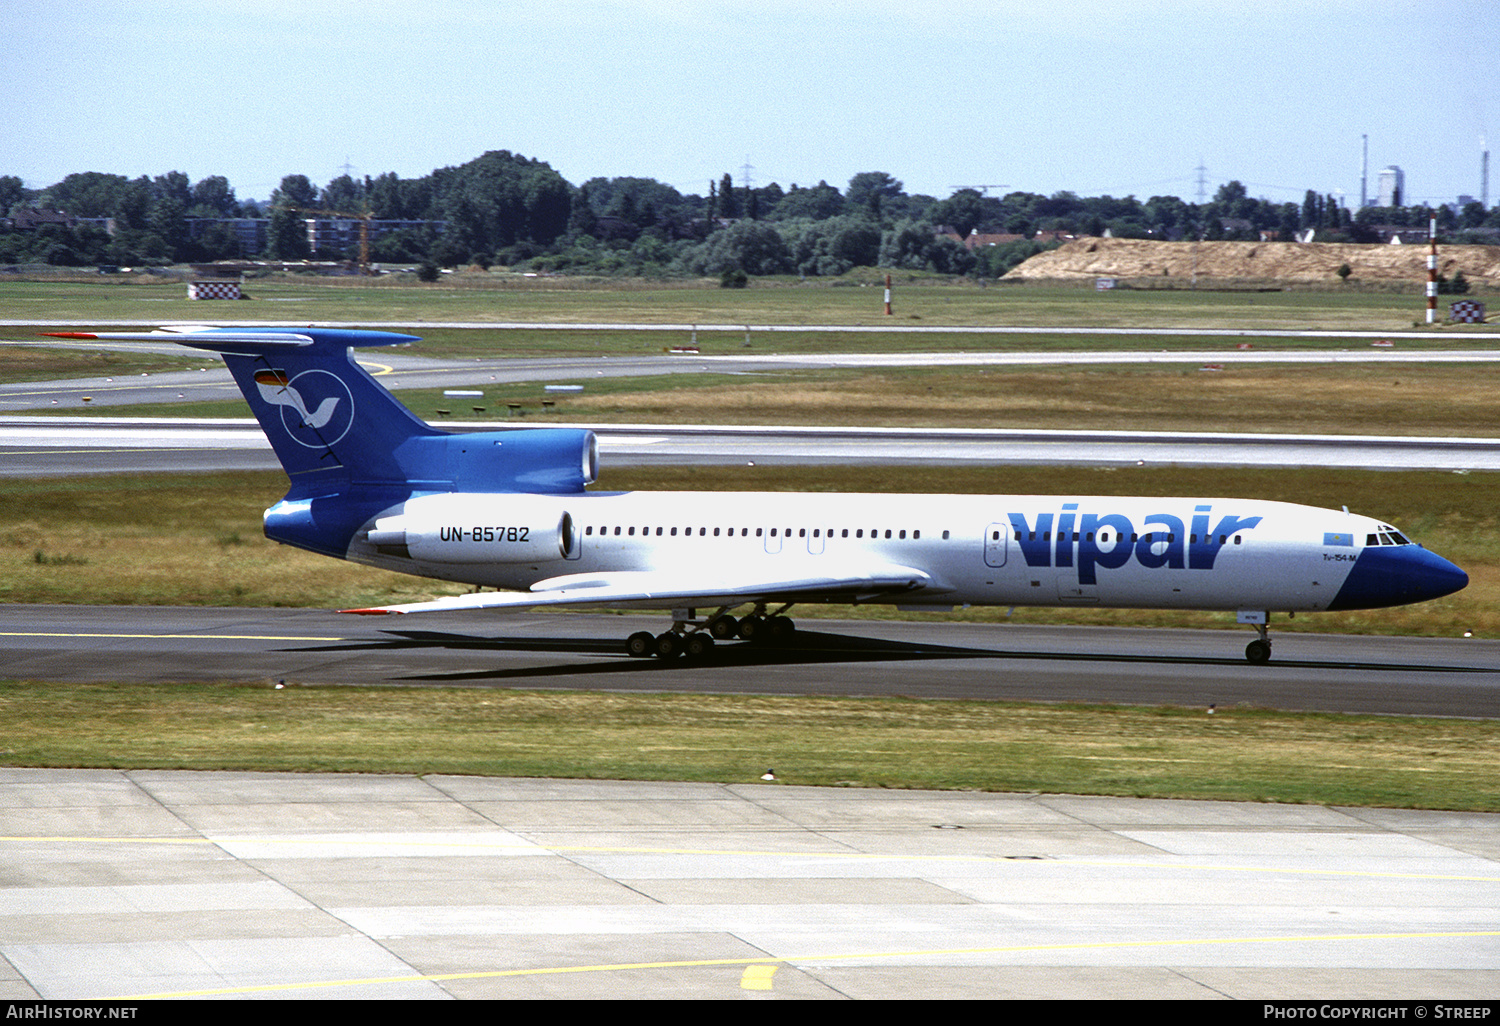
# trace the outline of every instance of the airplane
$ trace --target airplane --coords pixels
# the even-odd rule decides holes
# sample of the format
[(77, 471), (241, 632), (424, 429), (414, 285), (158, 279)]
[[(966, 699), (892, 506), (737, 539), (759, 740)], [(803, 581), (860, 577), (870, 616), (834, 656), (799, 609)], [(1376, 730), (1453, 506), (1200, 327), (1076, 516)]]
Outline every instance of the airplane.
[(353, 348), (411, 344), (419, 337), (368, 329), (180, 327), (147, 332), (47, 333), (62, 338), (170, 340), (221, 354), (291, 480), (287, 495), (264, 513), (264, 533), (274, 541), (388, 570), (494, 589), (423, 602), (342, 610), (363, 615), (566, 606), (670, 610), (673, 626), (659, 634), (636, 632), (624, 644), (631, 657), (706, 658), (718, 639), (784, 644), (796, 628), (786, 612), (797, 603), (891, 604), (901, 609), (945, 611), (961, 605), (1114, 607), (1230, 611), (1257, 633), (1244, 652), (1251, 664), (1269, 661), (1271, 614), (1387, 607), (1435, 599), (1466, 587), (1468, 574), (1376, 518), (1296, 504), (1239, 498), (703, 492), (590, 492), (599, 464), (596, 436), (586, 429), (552, 428), (453, 433), (436, 429), (411, 413), (354, 360)]

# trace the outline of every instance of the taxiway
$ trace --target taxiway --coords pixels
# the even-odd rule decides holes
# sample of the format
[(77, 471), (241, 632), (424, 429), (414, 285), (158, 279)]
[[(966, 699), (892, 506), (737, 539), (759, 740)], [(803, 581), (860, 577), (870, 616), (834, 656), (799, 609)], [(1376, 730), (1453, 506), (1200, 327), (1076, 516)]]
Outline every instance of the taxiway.
[(715, 784), (217, 772), (0, 769), (0, 996), (6, 999), (295, 998), (309, 999), (584, 998), (812, 999), (1033, 998), (1491, 1002), (1500, 984), (1500, 815), (1037, 795), (806, 788), (772, 783)]
[(1276, 652), (1270, 665), (1252, 666), (1242, 656), (1248, 630), (1165, 630), (920, 622), (801, 620), (794, 644), (773, 650), (741, 643), (719, 645), (707, 663), (631, 659), (623, 641), (632, 630), (663, 630), (667, 617), (540, 613), (432, 613), (415, 616), (357, 617), (319, 610), (7, 605), (0, 628), (0, 660), (10, 677), (42, 681), (192, 681), (583, 689), (765, 694), (803, 694), (1158, 704), (1442, 716), (1500, 717), (1500, 642), (1469, 638), (1433, 639), (1273, 633)]

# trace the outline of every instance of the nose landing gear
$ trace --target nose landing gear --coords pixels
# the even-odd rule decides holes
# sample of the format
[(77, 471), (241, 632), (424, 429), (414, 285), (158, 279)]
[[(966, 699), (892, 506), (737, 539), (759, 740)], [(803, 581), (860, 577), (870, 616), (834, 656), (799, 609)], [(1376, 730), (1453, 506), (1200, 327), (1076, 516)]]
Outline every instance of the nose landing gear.
[(1237, 613), (1237, 622), (1254, 626), (1259, 638), (1246, 646), (1245, 654), (1248, 662), (1258, 665), (1267, 663), (1271, 656), (1272, 647), (1268, 631), (1269, 611), (1242, 611)]

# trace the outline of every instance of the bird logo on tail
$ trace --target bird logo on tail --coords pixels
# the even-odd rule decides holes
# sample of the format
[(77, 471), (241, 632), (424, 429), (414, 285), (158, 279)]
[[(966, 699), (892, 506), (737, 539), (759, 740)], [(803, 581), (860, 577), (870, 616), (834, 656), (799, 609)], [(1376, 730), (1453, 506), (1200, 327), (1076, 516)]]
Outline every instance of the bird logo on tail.
[[(254, 379), (260, 397), (268, 404), (282, 408), (282, 421), (292, 439), (310, 447), (321, 447), (339, 441), (347, 432), (353, 421), (353, 401), (347, 387), (337, 376), (323, 370), (309, 370), (290, 378), (284, 370), (265, 369), (255, 372)], [(317, 402), (316, 408), (310, 411), (303, 392), (310, 394)], [(341, 401), (347, 399), (344, 414), (335, 421)], [(308, 428), (316, 434), (312, 441), (305, 438)]]

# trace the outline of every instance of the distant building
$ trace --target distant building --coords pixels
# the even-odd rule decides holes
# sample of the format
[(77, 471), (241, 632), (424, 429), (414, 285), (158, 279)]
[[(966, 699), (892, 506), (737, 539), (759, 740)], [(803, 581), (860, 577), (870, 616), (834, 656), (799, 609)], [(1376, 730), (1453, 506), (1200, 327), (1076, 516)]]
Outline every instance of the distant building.
[(269, 218), (224, 218), (188, 217), (184, 220), (190, 240), (197, 241), (201, 239), (208, 228), (214, 225), (222, 225), (228, 228), (236, 240), (240, 257), (262, 253), (267, 246)]
[[(238, 243), (240, 256), (249, 256), (263, 253), (268, 245), (269, 218), (214, 218), (188, 217), (185, 221), (190, 239), (199, 240), (210, 225), (224, 225), (232, 232)], [(329, 248), (347, 252), (359, 246), (361, 218), (304, 218), (311, 253), (316, 254)], [(421, 229), (430, 227), (437, 235), (447, 228), (447, 221), (370, 219), (369, 238), (372, 243), (384, 234), (404, 229)]]
[(961, 235), (956, 229), (948, 225), (939, 225), (934, 231), (934, 237), (948, 238), (971, 252), (979, 248), (1000, 245), (1026, 239), (1025, 235), (1012, 233), (981, 233), (975, 228), (966, 236)]
[(1406, 190), (1403, 170), (1397, 166), (1392, 165), (1382, 169), (1378, 176), (1378, 192), (1376, 205), (1380, 207), (1398, 207), (1404, 205)]
[(73, 227), (77, 220), (64, 212), (51, 209), (39, 208), (23, 208), (15, 211), (10, 220), (13, 227), (21, 231), (34, 231), (46, 225), (58, 225), (62, 227)]
[[(311, 252), (315, 255), (330, 248), (347, 252), (359, 246), (362, 218), (320, 216), (305, 219), (308, 240)], [(369, 222), (369, 241), (374, 242), (385, 234), (406, 229), (419, 230), (430, 227), (435, 233), (440, 234), (446, 229), (448, 221), (381, 219), (371, 218)]]
[(1420, 227), (1389, 225), (1373, 225), (1369, 228), (1381, 242), (1392, 244), (1426, 244), (1429, 240), (1429, 232), (1427, 227)]

